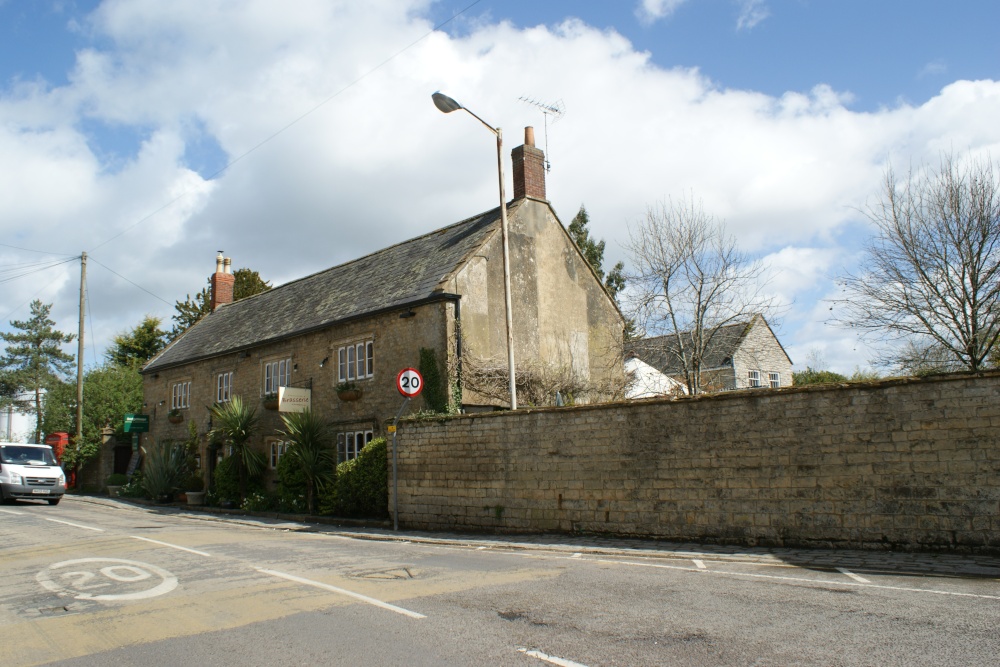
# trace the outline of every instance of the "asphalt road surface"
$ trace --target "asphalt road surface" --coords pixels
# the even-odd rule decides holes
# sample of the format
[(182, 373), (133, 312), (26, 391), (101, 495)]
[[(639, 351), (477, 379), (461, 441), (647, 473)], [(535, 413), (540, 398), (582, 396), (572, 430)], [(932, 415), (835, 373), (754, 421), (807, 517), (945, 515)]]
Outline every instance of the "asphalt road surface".
[(7, 667), (49, 664), (72, 666), (155, 665), (429, 665), (685, 665), (998, 665), (1000, 656), (1000, 559), (810, 551), (693, 548), (555, 537), (524, 543), (508, 538), (367, 531), (208, 515), (67, 496), (58, 507), (26, 502), (0, 507), (0, 665)]

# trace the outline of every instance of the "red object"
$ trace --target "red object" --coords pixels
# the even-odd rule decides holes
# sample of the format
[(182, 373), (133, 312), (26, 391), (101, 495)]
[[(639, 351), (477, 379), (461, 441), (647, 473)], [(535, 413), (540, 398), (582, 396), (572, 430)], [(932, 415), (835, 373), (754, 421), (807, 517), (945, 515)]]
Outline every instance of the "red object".
[(417, 369), (411, 368), (406, 368), (398, 373), (396, 383), (398, 391), (405, 397), (411, 398), (417, 395), (422, 391), (423, 385), (423, 378)]
[(45, 444), (53, 448), (54, 454), (57, 460), (61, 463), (64, 450), (69, 443), (69, 434), (65, 432), (55, 432), (47, 435), (45, 439)]

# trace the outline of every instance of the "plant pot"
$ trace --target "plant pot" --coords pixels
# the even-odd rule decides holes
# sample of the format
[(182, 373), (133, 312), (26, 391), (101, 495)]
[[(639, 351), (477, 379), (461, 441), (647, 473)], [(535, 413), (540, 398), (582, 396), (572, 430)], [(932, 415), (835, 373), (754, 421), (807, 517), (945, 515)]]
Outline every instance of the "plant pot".
[(186, 491), (187, 505), (203, 505), (205, 500), (206, 492), (204, 491)]
[(118, 497), (121, 487), (116, 485), (107, 486), (108, 495), (111, 497)]
[(183, 422), (185, 418), (180, 413), (176, 415), (168, 415), (168, 422), (175, 424), (179, 424)]
[(338, 398), (343, 401), (347, 402), (359, 400), (362, 396), (362, 389), (352, 389), (350, 390), (342, 390), (337, 392)]
[(266, 398), (263, 403), (263, 407), (268, 410), (278, 410), (279, 402), (277, 398)]

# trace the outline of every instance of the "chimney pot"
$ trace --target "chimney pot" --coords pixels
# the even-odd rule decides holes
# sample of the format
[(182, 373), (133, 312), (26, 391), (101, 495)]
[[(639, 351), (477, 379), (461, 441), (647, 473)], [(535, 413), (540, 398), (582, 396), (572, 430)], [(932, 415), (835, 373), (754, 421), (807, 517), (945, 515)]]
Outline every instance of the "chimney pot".
[(216, 271), (211, 277), (211, 297), (210, 301), (211, 311), (213, 312), (221, 305), (232, 303), (234, 299), (234, 294), (235, 278), (231, 271), (231, 259), (223, 256), (222, 251), (220, 251), (216, 258)]
[(524, 143), (528, 146), (534, 147), (535, 145), (534, 131), (532, 126), (526, 126), (525, 129), (525, 138)]

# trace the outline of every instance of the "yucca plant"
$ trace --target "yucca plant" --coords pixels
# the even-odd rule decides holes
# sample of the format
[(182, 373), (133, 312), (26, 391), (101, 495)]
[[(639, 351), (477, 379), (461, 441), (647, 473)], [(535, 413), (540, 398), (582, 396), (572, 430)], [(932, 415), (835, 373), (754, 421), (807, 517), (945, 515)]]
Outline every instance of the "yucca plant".
[(285, 429), (280, 433), (289, 444), (289, 448), (284, 455), (290, 457), (305, 479), (307, 511), (311, 514), (316, 513), (317, 493), (335, 480), (335, 456), (331, 444), (332, 439), (329, 426), (309, 410), (303, 412), (283, 414), (282, 419)]
[(230, 401), (213, 406), (211, 410), (214, 427), (209, 437), (218, 437), (233, 446), (233, 454), (236, 458), (239, 475), (240, 500), (241, 504), (246, 497), (248, 476), (260, 475), (266, 465), (264, 455), (252, 449), (249, 442), (258, 430), (258, 420), (255, 407), (238, 396), (234, 396)]
[(185, 452), (183, 447), (171, 442), (160, 442), (154, 445), (144, 449), (145, 459), (143, 470), (142, 482), (147, 495), (154, 500), (169, 496), (178, 490), (185, 473)]

